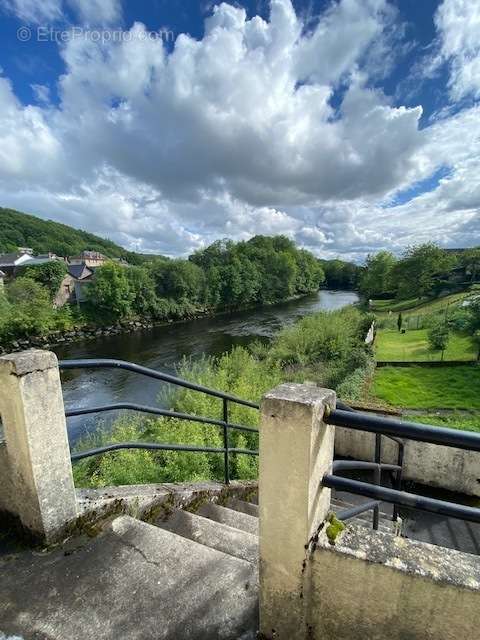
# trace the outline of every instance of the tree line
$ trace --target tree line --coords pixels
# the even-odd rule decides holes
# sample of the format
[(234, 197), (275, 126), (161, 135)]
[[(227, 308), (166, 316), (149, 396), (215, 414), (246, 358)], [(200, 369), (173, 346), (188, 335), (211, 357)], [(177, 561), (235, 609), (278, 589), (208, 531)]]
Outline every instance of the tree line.
[(317, 291), (324, 280), (324, 272), (317, 259), (308, 251), (297, 248), (293, 242), (284, 236), (255, 236), (249, 240), (235, 243), (229, 240), (221, 240), (193, 254), (187, 259), (176, 259), (156, 258), (140, 266), (123, 267), (112, 262), (97, 269), (94, 279), (87, 292), (89, 307), (112, 321), (135, 315), (145, 315), (160, 319), (186, 317), (202, 310), (237, 309), (255, 305), (272, 304), (295, 296)]
[(407, 248), (399, 258), (389, 251), (381, 251), (373, 255), (369, 255), (358, 279), (358, 285), (361, 293), (368, 299), (393, 298), (404, 300), (411, 298), (434, 297), (453, 286), (471, 284), (480, 280), (480, 248), (474, 248), (456, 252), (443, 249), (431, 242)]
[(158, 321), (191, 317), (209, 311), (238, 309), (256, 305), (269, 304), (317, 291), (324, 280), (324, 272), (317, 259), (308, 251), (297, 248), (293, 242), (284, 236), (255, 236), (249, 240), (236, 243), (229, 240), (222, 240), (194, 253), (187, 259), (170, 259), (158, 256), (137, 265), (124, 265), (111, 261), (96, 269), (93, 280), (85, 287), (87, 302), (79, 308), (67, 305), (58, 310), (53, 307), (54, 297), (66, 272), (66, 264), (59, 261), (23, 268), (0, 295), (0, 342), (6, 343), (19, 338), (27, 338), (87, 323), (101, 324), (114, 323), (130, 318), (145, 317)]

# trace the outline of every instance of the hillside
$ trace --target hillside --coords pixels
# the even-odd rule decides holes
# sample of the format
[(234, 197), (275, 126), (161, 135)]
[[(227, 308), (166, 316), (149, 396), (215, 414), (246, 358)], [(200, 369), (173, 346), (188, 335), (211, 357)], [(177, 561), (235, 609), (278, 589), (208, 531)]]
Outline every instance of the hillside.
[(109, 240), (101, 238), (93, 234), (59, 223), (46, 220), (10, 209), (0, 208), (0, 254), (15, 251), (19, 246), (32, 248), (35, 254), (51, 251), (60, 256), (75, 255), (84, 250), (93, 250), (98, 251), (109, 257), (114, 258), (122, 257), (133, 263), (140, 263), (146, 259), (142, 256), (129, 251)]

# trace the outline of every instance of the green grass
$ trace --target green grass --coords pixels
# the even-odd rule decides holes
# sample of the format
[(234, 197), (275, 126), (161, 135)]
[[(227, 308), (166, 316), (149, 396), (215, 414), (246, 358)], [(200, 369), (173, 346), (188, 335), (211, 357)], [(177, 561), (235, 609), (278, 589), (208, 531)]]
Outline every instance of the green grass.
[(430, 368), (414, 367), (383, 367), (376, 370), (370, 393), (378, 399), (396, 407), (403, 408), (437, 409), (441, 408), (458, 409), (471, 409), (480, 410), (480, 367), (467, 366)]
[(419, 415), (408, 416), (404, 416), (405, 420), (436, 426), (471, 431), (480, 432), (480, 414), (477, 416), (465, 416), (460, 414), (456, 414), (445, 416), (432, 413), (427, 415), (417, 416)]
[(382, 317), (388, 316), (389, 312), (396, 313), (401, 311), (403, 316), (415, 315), (420, 313), (426, 315), (439, 312), (447, 306), (454, 305), (468, 298), (474, 293), (479, 293), (479, 285), (474, 284), (463, 291), (447, 295), (439, 298), (430, 299), (413, 298), (405, 300), (397, 300), (393, 299), (387, 300), (373, 300), (370, 309), (378, 315)]
[[(380, 361), (436, 361), (441, 360), (441, 351), (430, 351), (428, 341), (427, 329), (413, 330), (407, 330), (405, 334), (393, 329), (382, 329), (377, 332), (375, 344), (376, 359)], [(477, 350), (471, 338), (460, 334), (452, 333), (446, 350), (444, 354), (444, 360), (460, 360), (471, 361), (476, 359)]]

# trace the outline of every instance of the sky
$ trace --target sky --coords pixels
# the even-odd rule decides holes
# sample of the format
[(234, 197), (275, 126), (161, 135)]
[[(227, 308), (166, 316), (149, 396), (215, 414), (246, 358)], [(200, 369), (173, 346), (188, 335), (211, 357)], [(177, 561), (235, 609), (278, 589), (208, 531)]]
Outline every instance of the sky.
[(218, 4), (203, 0), (0, 0), (0, 204), (108, 237), (131, 250), (181, 257), (224, 237), (243, 241), (257, 234), (285, 234), (320, 257), (363, 261), (368, 254), (384, 249), (399, 254), (410, 245), (432, 240), (444, 247), (480, 246), (480, 0), (249, 0)]

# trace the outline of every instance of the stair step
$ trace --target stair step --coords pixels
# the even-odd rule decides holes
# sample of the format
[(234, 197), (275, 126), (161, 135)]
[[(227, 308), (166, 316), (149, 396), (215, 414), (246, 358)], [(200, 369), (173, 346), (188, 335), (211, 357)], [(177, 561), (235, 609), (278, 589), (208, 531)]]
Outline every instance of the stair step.
[(206, 546), (254, 564), (258, 563), (258, 538), (252, 534), (202, 516), (179, 509), (174, 511), (166, 521), (157, 521), (155, 525)]
[(258, 537), (258, 519), (253, 516), (209, 502), (207, 502), (198, 509), (197, 514), (218, 522), (254, 535)]
[(259, 514), (259, 509), (258, 505), (235, 498), (230, 498), (225, 505), (229, 508), (248, 515), (253, 516), (258, 518)]
[[(114, 533), (122, 542), (121, 552), (126, 556), (118, 563), (129, 582), (132, 593), (138, 592), (145, 601), (145, 609), (155, 612), (155, 638), (162, 640), (209, 640), (214, 637), (223, 640), (235, 640), (240, 637), (253, 639), (258, 628), (258, 574), (255, 566), (251, 563), (203, 545), (164, 529), (126, 516), (121, 516), (113, 521), (111, 526)], [(115, 582), (118, 576), (113, 575), (110, 581)]]
[[(379, 531), (380, 531), (394, 535), (399, 535), (397, 531), (398, 530), (397, 523), (393, 522), (391, 515), (380, 511), (379, 518)], [(361, 526), (365, 528), (372, 529), (372, 523), (373, 513), (371, 509), (346, 521), (346, 524), (353, 524)], [(355, 505), (342, 499), (332, 498), (331, 501), (331, 508), (337, 514), (344, 510), (349, 509)]]

